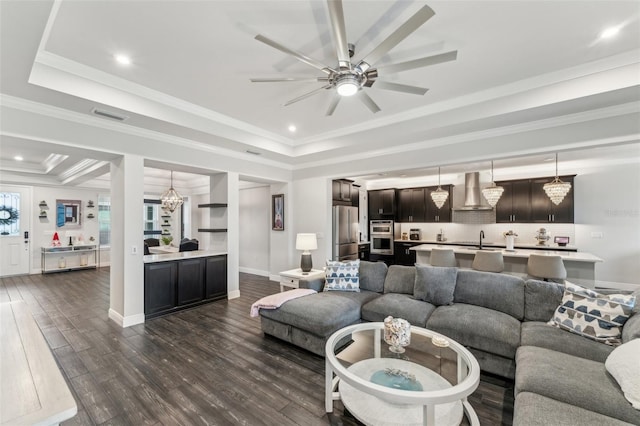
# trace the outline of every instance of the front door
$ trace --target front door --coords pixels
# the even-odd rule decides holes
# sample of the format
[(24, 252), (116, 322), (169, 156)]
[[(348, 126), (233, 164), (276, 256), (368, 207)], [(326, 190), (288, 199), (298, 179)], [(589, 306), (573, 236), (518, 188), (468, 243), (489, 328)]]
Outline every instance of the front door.
[(0, 190), (0, 276), (28, 274), (30, 270), (30, 219), (31, 189), (27, 187), (2, 185)]

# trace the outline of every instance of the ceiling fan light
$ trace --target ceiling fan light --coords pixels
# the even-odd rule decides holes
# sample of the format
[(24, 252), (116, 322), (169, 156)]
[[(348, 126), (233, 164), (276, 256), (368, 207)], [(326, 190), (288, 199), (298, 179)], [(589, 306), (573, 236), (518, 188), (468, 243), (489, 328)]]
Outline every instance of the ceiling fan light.
[(336, 83), (336, 87), (337, 93), (341, 96), (351, 96), (357, 93), (360, 87), (359, 83), (355, 77), (351, 75), (346, 75), (339, 78)]

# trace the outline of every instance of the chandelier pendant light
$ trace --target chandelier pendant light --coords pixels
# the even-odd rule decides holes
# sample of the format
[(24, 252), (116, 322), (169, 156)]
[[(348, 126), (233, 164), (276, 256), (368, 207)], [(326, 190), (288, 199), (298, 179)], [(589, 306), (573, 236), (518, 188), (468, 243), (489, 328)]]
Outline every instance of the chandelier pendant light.
[(547, 183), (542, 187), (547, 195), (555, 205), (559, 205), (571, 189), (571, 184), (567, 182), (563, 182), (558, 175), (558, 155), (556, 152), (555, 157), (556, 171), (554, 181)]
[(483, 189), (482, 192), (483, 196), (491, 207), (495, 207), (498, 201), (501, 197), (503, 192), (504, 192), (504, 188), (500, 186), (496, 186), (494, 181), (493, 168), (493, 159), (491, 162), (491, 185)]
[(442, 189), (440, 183), (440, 167), (438, 167), (438, 188), (434, 191), (431, 192), (431, 197), (437, 208), (441, 209), (444, 204), (449, 196), (449, 192)]
[(170, 189), (164, 192), (161, 196), (161, 203), (162, 209), (170, 211), (172, 213), (179, 207), (183, 204), (183, 197), (179, 195), (173, 187), (173, 171), (171, 171), (171, 182)]

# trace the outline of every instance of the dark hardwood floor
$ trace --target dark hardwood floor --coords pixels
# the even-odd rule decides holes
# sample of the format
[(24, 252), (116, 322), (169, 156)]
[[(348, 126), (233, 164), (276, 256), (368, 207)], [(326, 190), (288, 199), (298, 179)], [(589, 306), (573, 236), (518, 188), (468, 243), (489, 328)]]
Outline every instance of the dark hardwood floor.
[[(123, 329), (108, 319), (109, 295), (109, 268), (47, 275), (31, 275), (0, 279), (0, 301), (25, 299), (77, 401), (78, 415), (64, 425), (236, 425), (352, 425), (358, 423), (344, 413), (339, 403), (331, 416), (324, 413), (324, 358), (262, 334), (259, 319), (248, 316), (251, 304), (261, 297), (279, 291), (279, 285), (259, 276), (244, 274), (240, 276), (240, 298), (220, 301), (148, 321), (144, 324)], [(469, 398), (483, 425), (512, 424), (513, 382), (483, 374), (479, 389)]]

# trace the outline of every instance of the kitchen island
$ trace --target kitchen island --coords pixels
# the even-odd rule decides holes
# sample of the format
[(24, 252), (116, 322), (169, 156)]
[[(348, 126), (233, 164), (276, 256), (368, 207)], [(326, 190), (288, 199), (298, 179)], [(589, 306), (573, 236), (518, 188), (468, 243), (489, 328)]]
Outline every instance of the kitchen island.
[(147, 319), (221, 299), (227, 297), (227, 252), (198, 250), (185, 252), (145, 255), (143, 259), (144, 263), (144, 312)]
[[(604, 261), (591, 253), (557, 250), (523, 249), (517, 249), (510, 251), (500, 248), (490, 248), (489, 250), (502, 252), (504, 260), (505, 269), (504, 272), (522, 276), (526, 276), (527, 272), (526, 268), (529, 256), (532, 254), (538, 254), (557, 255), (561, 257), (567, 272), (567, 279), (578, 284), (591, 288), (595, 287), (595, 264)], [(433, 248), (445, 248), (453, 250), (459, 267), (467, 268), (471, 268), (475, 254), (479, 250), (477, 247), (467, 246), (432, 244), (423, 244), (410, 248), (416, 252), (416, 259), (417, 263), (430, 264), (430, 255)]]

